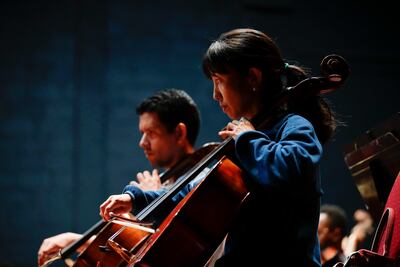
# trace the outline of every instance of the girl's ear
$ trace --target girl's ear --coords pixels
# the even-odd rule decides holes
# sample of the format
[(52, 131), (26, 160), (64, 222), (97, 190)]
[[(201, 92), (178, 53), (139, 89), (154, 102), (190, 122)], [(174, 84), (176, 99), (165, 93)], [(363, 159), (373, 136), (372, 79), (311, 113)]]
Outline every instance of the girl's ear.
[(253, 67), (249, 69), (248, 78), (249, 83), (251, 87), (257, 89), (260, 87), (262, 80), (262, 73), (260, 69)]

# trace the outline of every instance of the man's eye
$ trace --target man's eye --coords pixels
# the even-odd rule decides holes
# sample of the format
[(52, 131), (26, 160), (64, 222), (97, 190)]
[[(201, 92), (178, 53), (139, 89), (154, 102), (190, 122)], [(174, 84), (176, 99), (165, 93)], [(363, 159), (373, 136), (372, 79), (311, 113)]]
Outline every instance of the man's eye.
[(155, 136), (155, 132), (149, 132), (146, 134), (150, 137), (154, 137)]

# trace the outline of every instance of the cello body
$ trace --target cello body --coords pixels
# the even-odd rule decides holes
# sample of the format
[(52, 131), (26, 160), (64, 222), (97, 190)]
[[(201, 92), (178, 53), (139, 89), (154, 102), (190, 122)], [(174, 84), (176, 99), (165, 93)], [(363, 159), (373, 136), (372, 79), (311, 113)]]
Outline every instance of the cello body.
[(152, 233), (116, 224), (111, 221), (98, 233), (96, 238), (90, 245), (78, 258), (73, 267), (83, 267), (146, 266), (174, 267), (187, 266), (204, 266), (225, 237), (230, 225), (249, 193), (243, 180), (243, 171), (229, 159), (224, 156), (211, 167), (206, 177), (179, 202), (157, 228)]
[(128, 259), (129, 251), (133, 251), (152, 233), (150, 232), (124, 226), (111, 221), (106, 224), (93, 241), (78, 257), (73, 266), (76, 267), (111, 267), (126, 266)]
[(211, 168), (207, 177), (200, 182), (173, 210), (163, 222), (154, 234), (153, 233), (137, 252), (132, 257), (128, 265), (130, 267), (160, 266), (167, 267), (204, 266), (222, 241), (228, 231), (229, 227), (249, 193), (243, 180), (243, 171), (228, 158), (224, 157)]
[[(170, 206), (163, 205), (166, 201), (159, 203), (152, 203), (150, 208), (140, 212), (137, 216), (137, 222), (132, 223), (133, 226), (137, 225), (139, 227), (129, 227), (114, 223), (118, 220), (113, 220), (107, 223), (99, 230), (87, 231), (91, 234), (96, 233), (96, 237), (82, 253), (77, 258), (74, 263), (69, 266), (78, 267), (93, 267), (102, 266), (106, 267), (125, 266), (141, 247), (144, 242), (152, 234), (149, 227), (141, 227), (141, 221), (145, 221), (157, 215), (171, 213)], [(169, 180), (175, 181), (177, 178), (185, 173), (218, 146), (218, 143), (207, 143), (200, 148), (194, 153), (185, 159), (172, 169), (172, 171), (167, 171), (161, 178), (162, 181)], [(61, 258), (66, 258), (72, 249), (67, 248), (65, 253), (61, 253)], [(161, 222), (165, 218), (160, 218)]]

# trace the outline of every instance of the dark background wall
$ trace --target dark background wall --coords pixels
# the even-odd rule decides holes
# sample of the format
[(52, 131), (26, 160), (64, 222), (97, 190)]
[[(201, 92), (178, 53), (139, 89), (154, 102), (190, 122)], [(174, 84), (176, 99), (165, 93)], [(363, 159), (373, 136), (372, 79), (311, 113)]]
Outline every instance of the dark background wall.
[(353, 72), (343, 88), (327, 96), (349, 125), (339, 130), (334, 140), (326, 147), (322, 167), (323, 202), (341, 205), (351, 215), (356, 208), (365, 207), (343, 159), (343, 147), (360, 135), (397, 112), (399, 95), (397, 85), (399, 55), (395, 11), (390, 2), (383, 0), (372, 4), (365, 1), (309, 1), (305, 3), (291, 0), (179, 1), (15, 1), (0, 2), (0, 236), (0, 265), (19, 266), (35, 266), (37, 251), (43, 238), (66, 231), (83, 232), (98, 220), (99, 205), (111, 194), (120, 193), (124, 185), (135, 177), (136, 172), (150, 168), (138, 146), (139, 137), (135, 107), (145, 97), (160, 89), (173, 87), (187, 90), (198, 104), (202, 113), (202, 127), (197, 145), (219, 140), (216, 133), (229, 121), (212, 98), (212, 84), (201, 73), (201, 58), (211, 40), (223, 32), (238, 27), (252, 27), (266, 32), (277, 41), (285, 58), (309, 67), (318, 76), (320, 60), (326, 55), (336, 53), (346, 58)]

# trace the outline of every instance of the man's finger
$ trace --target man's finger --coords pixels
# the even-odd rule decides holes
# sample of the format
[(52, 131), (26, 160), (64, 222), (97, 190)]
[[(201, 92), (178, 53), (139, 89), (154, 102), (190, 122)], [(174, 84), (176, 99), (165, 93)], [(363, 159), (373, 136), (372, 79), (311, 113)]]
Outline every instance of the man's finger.
[(150, 172), (146, 170), (146, 171), (143, 172), (144, 177), (148, 179), (151, 179), (152, 176), (151, 176)]
[(144, 180), (144, 176), (142, 172), (138, 172), (140, 173), (137, 173), (137, 178), (139, 182), (142, 182)]

